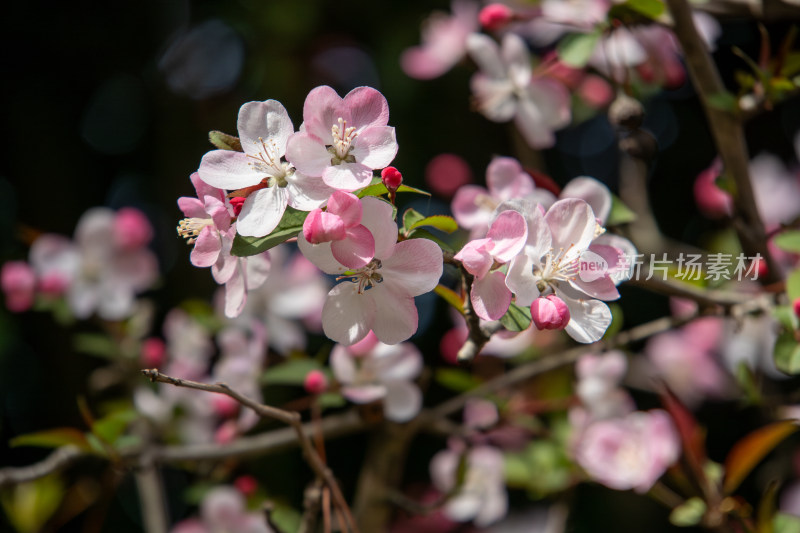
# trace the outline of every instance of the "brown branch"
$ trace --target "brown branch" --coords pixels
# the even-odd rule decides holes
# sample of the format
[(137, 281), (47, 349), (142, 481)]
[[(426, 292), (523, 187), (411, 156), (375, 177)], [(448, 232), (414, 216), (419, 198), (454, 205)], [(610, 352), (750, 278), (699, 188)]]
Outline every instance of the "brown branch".
[(67, 445), (56, 449), (42, 461), (25, 467), (9, 467), (0, 469), (0, 488), (28, 482), (32, 481), (68, 467), (79, 459), (89, 454), (75, 446)]
[(726, 171), (731, 175), (736, 186), (736, 193), (734, 199), (736, 210), (734, 225), (742, 245), (743, 251), (751, 258), (759, 254), (766, 260), (769, 270), (765, 280), (767, 284), (778, 280), (780, 269), (768, 249), (765, 229), (758, 211), (749, 174), (749, 158), (741, 119), (733, 113), (714, 106), (711, 102), (713, 97), (724, 92), (725, 88), (712, 58), (693, 21), (691, 8), (687, 0), (665, 0), (674, 22), (674, 32), (680, 43), (684, 53), (687, 67), (695, 89), (700, 97), (720, 156)]
[(304, 456), (309, 465), (318, 477), (322, 479), (331, 492), (335, 505), (344, 512), (349, 529), (354, 533), (358, 533), (358, 529), (346, 500), (343, 495), (340, 488), (331, 471), (325, 464), (315, 449), (311, 439), (305, 431), (299, 413), (287, 411), (270, 406), (261, 404), (245, 396), (222, 383), (214, 384), (208, 384), (175, 378), (161, 373), (156, 369), (141, 370), (151, 381), (165, 383), (180, 387), (224, 394), (234, 399), (242, 405), (251, 409), (263, 418), (275, 420), (291, 426), (294, 430)]

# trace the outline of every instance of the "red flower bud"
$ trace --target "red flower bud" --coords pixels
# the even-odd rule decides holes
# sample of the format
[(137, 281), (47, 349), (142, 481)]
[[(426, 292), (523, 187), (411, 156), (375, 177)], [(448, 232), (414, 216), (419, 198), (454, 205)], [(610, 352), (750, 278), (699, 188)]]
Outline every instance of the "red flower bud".
[(326, 376), (320, 370), (311, 370), (306, 376), (304, 382), (304, 389), (310, 394), (316, 395), (324, 392), (328, 386), (328, 381)]
[(394, 167), (387, 167), (382, 170), (381, 175), (383, 183), (389, 191), (395, 190), (396, 191), (402, 183), (402, 174)]
[(486, 5), (480, 12), (479, 17), (479, 21), (482, 27), (490, 31), (495, 31), (501, 29), (511, 21), (513, 17), (513, 12), (508, 6), (497, 3)]
[(230, 203), (233, 207), (234, 215), (238, 217), (242, 209), (244, 203), (246, 199), (245, 197), (234, 197), (230, 199)]

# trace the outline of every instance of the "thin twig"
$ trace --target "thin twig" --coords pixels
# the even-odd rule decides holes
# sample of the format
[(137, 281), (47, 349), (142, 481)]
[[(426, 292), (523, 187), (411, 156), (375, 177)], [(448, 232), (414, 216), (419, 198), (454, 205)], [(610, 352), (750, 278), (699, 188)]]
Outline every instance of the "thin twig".
[(223, 383), (209, 384), (180, 379), (163, 374), (156, 369), (145, 370), (141, 372), (153, 382), (167, 383), (171, 385), (227, 395), (237, 401), (242, 405), (251, 409), (264, 418), (276, 420), (291, 426), (295, 431), (303, 454), (312, 470), (324, 481), (326, 486), (330, 489), (335, 505), (342, 509), (347, 520), (348, 526), (353, 533), (358, 533), (358, 529), (348, 505), (335, 478), (317, 453), (309, 437), (304, 430), (299, 413), (287, 411), (274, 407), (261, 404), (241, 394)]

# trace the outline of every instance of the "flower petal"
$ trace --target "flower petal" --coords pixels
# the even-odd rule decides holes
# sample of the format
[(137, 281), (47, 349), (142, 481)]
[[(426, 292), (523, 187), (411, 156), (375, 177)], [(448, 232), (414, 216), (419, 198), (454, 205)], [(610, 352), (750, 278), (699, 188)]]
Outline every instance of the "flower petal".
[(306, 98), (303, 110), (304, 130), (322, 140), (324, 145), (328, 145), (333, 143), (331, 129), (339, 117), (338, 112), (342, 100), (333, 88), (326, 86), (321, 86), (312, 90)]
[(243, 265), (237, 259), (237, 264), (233, 274), (225, 284), (225, 305), (224, 312), (227, 318), (236, 318), (242, 311), (246, 302), (246, 291), (245, 276), (243, 270)]
[(532, 177), (524, 171), (519, 161), (514, 158), (508, 157), (495, 157), (487, 167), (486, 176), (487, 185), (492, 196), (501, 201), (524, 197), (530, 194), (536, 189)]
[[(382, 270), (384, 279), (383, 284), (391, 286), (396, 293), (411, 296), (417, 296), (433, 290), (437, 285), (443, 270), (442, 250), (435, 242), (425, 239), (410, 239), (399, 243), (394, 248), (393, 254), (387, 259), (383, 259)], [(376, 330), (376, 335), (380, 336)]]
[(380, 92), (373, 88), (369, 87), (357, 87), (348, 93), (343, 99), (342, 106), (349, 112), (350, 120), (348, 127), (356, 127), (357, 131), (370, 127), (377, 126), (379, 127), (388, 125), (389, 113), (389, 108), (386, 99)]
[(402, 293), (395, 291), (384, 283), (377, 285), (364, 293), (370, 295), (376, 310), (373, 313), (372, 330), (380, 341), (386, 344), (396, 344), (406, 340), (418, 330), (418, 313), (413, 298), (406, 296)]
[(377, 169), (386, 167), (392, 162), (396, 155), (398, 150), (398, 145), (396, 139), (395, 128), (386, 126), (381, 127), (371, 127), (366, 129), (355, 138), (351, 155), (353, 155), (358, 162), (372, 169)]
[(331, 165), (331, 154), (327, 149), (323, 140), (306, 131), (293, 134), (288, 140), (286, 152), (286, 159), (300, 172), (305, 175), (317, 177), (322, 176), (325, 169)]
[[(328, 293), (328, 297), (323, 307), (322, 316), (323, 331), (329, 338), (346, 346), (352, 345), (365, 337), (372, 327), (372, 323), (378, 310), (375, 302), (369, 293), (374, 292), (374, 288), (361, 294), (358, 293), (358, 285), (350, 282), (344, 282), (337, 285)], [(387, 308), (390, 313), (392, 308)]]
[(375, 243), (372, 234), (362, 224), (348, 229), (346, 238), (331, 243), (331, 251), (335, 259), (340, 263), (348, 268), (355, 269), (366, 266), (374, 257)]
[[(581, 199), (565, 199), (557, 202), (549, 209), (544, 218), (548, 225), (552, 236), (552, 248), (557, 250), (561, 247), (565, 250), (565, 258), (578, 255), (588, 248), (594, 237), (597, 224), (596, 219), (589, 205)], [(571, 247), (570, 253), (566, 252)]]
[(221, 251), (222, 244), (219, 232), (209, 226), (205, 226), (201, 231), (197, 238), (193, 249), (190, 254), (190, 260), (193, 265), (200, 268), (209, 267), (216, 263)]
[(487, 35), (477, 33), (473, 33), (467, 37), (467, 50), (470, 56), (484, 74), (492, 78), (502, 79), (506, 78), (506, 74), (503, 61), (500, 53), (500, 49), (495, 41)]
[(346, 237), (345, 225), (339, 216), (328, 212), (324, 212), (320, 209), (315, 209), (309, 213), (303, 223), (303, 235), (308, 242), (314, 244), (318, 244), (326, 242), (338, 241)]
[(529, 51), (524, 41), (515, 33), (509, 32), (504, 35), (501, 46), (501, 53), (503, 61), (508, 70), (508, 76), (517, 87), (525, 87), (531, 82), (531, 60)]
[(582, 176), (573, 179), (565, 186), (560, 195), (561, 198), (578, 198), (582, 199), (588, 203), (601, 225), (605, 224), (611, 209), (612, 198), (609, 189), (603, 184), (597, 180), (590, 177)]
[(493, 246), (491, 250), (491, 255), (497, 260), (501, 262), (508, 262), (521, 252), (527, 240), (527, 225), (522, 215), (518, 212), (509, 210), (500, 213), (493, 222), (487, 234), (487, 238), (491, 239)]
[(331, 275), (341, 274), (348, 269), (340, 264), (334, 257), (331, 250), (331, 243), (327, 242), (316, 244), (309, 243), (301, 232), (298, 236), (298, 246), (303, 255), (318, 268), (327, 274), (333, 274)]
[(487, 245), (492, 241), (486, 238), (469, 241), (454, 257), (454, 259), (461, 261), (464, 267), (467, 271), (478, 279), (483, 278), (488, 273), (492, 266), (494, 261), (491, 255), (487, 249)]
[(356, 380), (357, 372), (357, 368), (353, 357), (350, 355), (345, 347), (341, 345), (336, 345), (331, 352), (330, 361), (331, 368), (337, 381), (345, 385), (352, 383)]
[(358, 163), (344, 163), (326, 167), (322, 173), (322, 179), (327, 185), (336, 189), (347, 191), (352, 191), (364, 187), (369, 184), (373, 176), (372, 169), (365, 165)]
[(265, 177), (254, 171), (247, 156), (243, 153), (226, 150), (215, 150), (207, 153), (202, 158), (198, 171), (200, 178), (207, 184), (220, 189), (234, 190), (258, 184)]
[(204, 208), (204, 203), (197, 198), (193, 197), (180, 197), (178, 200), (178, 206), (185, 216), (193, 218), (209, 218)]
[(516, 298), (515, 303), (520, 306), (529, 306), (539, 296), (540, 292), (536, 286), (537, 278), (532, 274), (533, 262), (527, 254), (522, 254), (517, 256), (510, 262), (505, 282), (507, 287), (513, 292)]
[(362, 215), (361, 224), (365, 226), (373, 235), (375, 246), (375, 257), (383, 260), (392, 255), (398, 235), (398, 229), (393, 217), (393, 206), (386, 201), (373, 197), (366, 197), (362, 199)]
[(543, 111), (530, 99), (524, 98), (519, 100), (514, 121), (514, 122), (521, 134), (531, 148), (547, 148), (552, 147), (555, 143), (555, 137), (551, 127), (549, 127), (544, 117)]
[(456, 220), (460, 226), (466, 229), (472, 229), (482, 226), (486, 228), (491, 220), (492, 210), (484, 205), (493, 201), (490, 196), (489, 191), (483, 187), (475, 185), (464, 185), (457, 190), (451, 204), (451, 209)]
[(384, 399), (384, 414), (388, 420), (400, 423), (409, 421), (418, 414), (422, 406), (422, 394), (418, 386), (408, 381), (397, 381), (386, 384), (386, 396)]
[(268, 235), (276, 228), (284, 214), (288, 201), (288, 192), (285, 188), (274, 186), (258, 190), (247, 197), (237, 220), (237, 232), (244, 236), (260, 237)]
[(362, 208), (360, 199), (356, 196), (347, 192), (335, 190), (328, 201), (327, 212), (338, 216), (343, 222), (345, 227), (352, 227), (360, 224), (362, 216)]
[(474, 281), (471, 292), (471, 299), (475, 312), (481, 319), (488, 320), (498, 320), (507, 312), (511, 302), (512, 294), (505, 284), (505, 276), (502, 272), (496, 271), (482, 279)]
[(324, 183), (320, 177), (311, 177), (296, 171), (284, 177), (288, 183), (286, 188), (289, 192), (289, 205), (294, 208), (303, 211), (310, 211), (323, 206), (335, 190)]
[(263, 150), (262, 140), (276, 159), (280, 159), (285, 153), (288, 139), (294, 132), (293, 124), (284, 106), (276, 100), (268, 100), (263, 102), (249, 102), (242, 105), (239, 111), (237, 127), (241, 143), (245, 153), (254, 155)]
[(577, 291), (568, 287), (561, 286), (555, 292), (567, 305), (570, 312), (570, 320), (565, 329), (568, 334), (575, 340), (581, 343), (591, 343), (601, 339), (612, 320), (611, 312), (606, 304), (598, 300), (590, 298), (585, 298)]

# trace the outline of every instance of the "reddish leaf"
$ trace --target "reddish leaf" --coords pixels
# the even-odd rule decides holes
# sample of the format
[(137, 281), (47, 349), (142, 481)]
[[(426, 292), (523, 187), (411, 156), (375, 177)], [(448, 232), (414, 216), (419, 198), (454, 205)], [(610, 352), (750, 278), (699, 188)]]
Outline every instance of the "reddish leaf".
[(695, 473), (703, 475), (703, 466), (707, 460), (705, 448), (705, 432), (697, 423), (690, 411), (684, 406), (672, 392), (665, 388), (662, 394), (662, 402), (665, 408), (669, 413), (675, 424), (681, 440), (685, 456)]
[(798, 429), (796, 422), (791, 420), (787, 420), (774, 423), (758, 429), (752, 432), (737, 442), (733, 447), (726, 458), (725, 465), (726, 476), (723, 485), (723, 489), (726, 494), (731, 494), (740, 484), (760, 461), (782, 441)]

